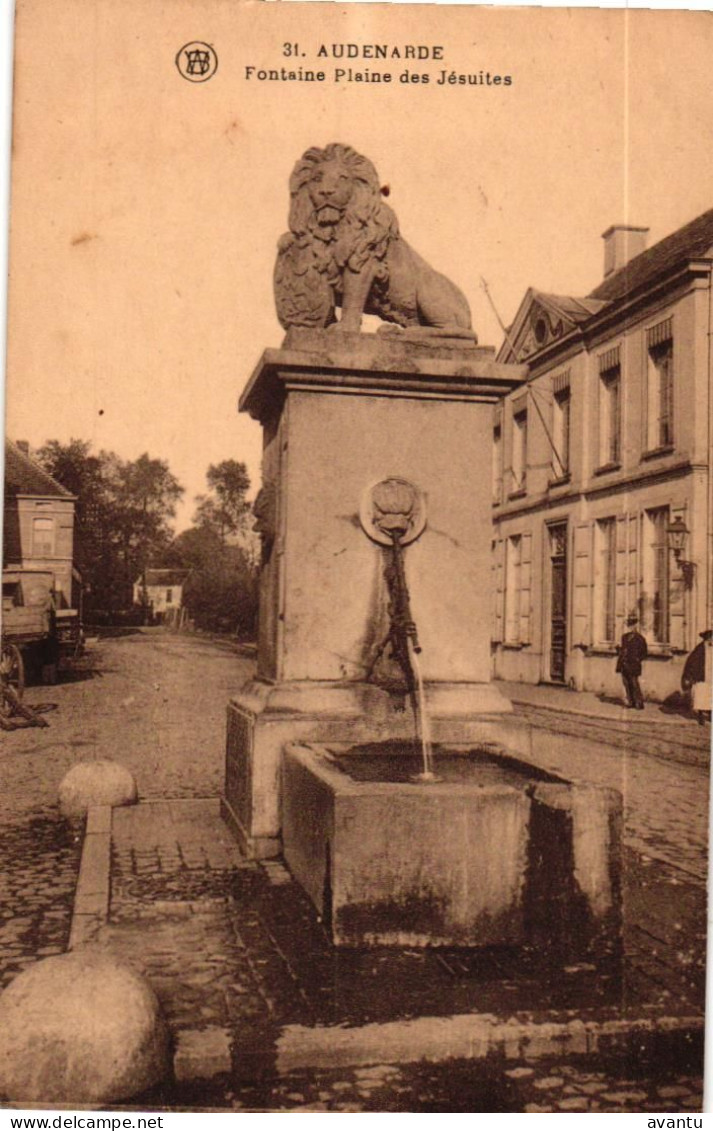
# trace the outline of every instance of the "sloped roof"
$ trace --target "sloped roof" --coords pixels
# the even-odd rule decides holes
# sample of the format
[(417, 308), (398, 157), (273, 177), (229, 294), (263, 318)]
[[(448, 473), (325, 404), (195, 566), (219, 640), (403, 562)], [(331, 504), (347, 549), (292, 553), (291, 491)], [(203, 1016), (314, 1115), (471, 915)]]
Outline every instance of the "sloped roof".
[(713, 209), (710, 209), (645, 251), (631, 259), (625, 266), (606, 279), (590, 292), (589, 298), (610, 302), (619, 299), (645, 285), (657, 277), (690, 260), (709, 256), (713, 250)]
[(533, 291), (533, 297), (559, 317), (576, 325), (588, 321), (591, 316), (596, 313), (606, 305), (605, 301), (600, 301), (590, 298), (580, 298), (572, 296), (550, 294), (538, 291)]
[(172, 569), (148, 568), (146, 571), (146, 586), (177, 586), (183, 584), (191, 571), (188, 569)]
[(12, 441), (6, 439), (5, 452), (5, 496), (25, 495), (43, 497), (59, 497), (73, 500), (73, 495), (36, 462), (27, 455)]
[(517, 343), (517, 359), (529, 360), (544, 347), (535, 340), (532, 322), (539, 310), (545, 311), (550, 319), (554, 339), (562, 338), (586, 323), (597, 313), (606, 306), (606, 302), (589, 298), (546, 293), (529, 286), (513, 321), (497, 354), (497, 361), (515, 358), (515, 343)]
[(497, 355), (498, 362), (513, 355), (509, 342), (523, 331), (527, 315), (534, 303), (539, 303), (557, 317), (574, 326), (584, 325), (606, 307), (692, 260), (713, 257), (713, 209), (710, 209), (629, 261), (626, 265), (599, 284), (585, 297), (548, 294), (529, 287)]

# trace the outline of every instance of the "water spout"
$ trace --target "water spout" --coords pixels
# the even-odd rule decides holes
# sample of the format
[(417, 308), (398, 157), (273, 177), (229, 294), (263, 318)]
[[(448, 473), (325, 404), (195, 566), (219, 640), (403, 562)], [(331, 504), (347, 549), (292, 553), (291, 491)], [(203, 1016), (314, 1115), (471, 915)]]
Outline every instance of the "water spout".
[(434, 774), (431, 730), (426, 705), (423, 679), (419, 660), (420, 646), (415, 622), (412, 616), (403, 555), (403, 539), (409, 530), (414, 503), (404, 481), (390, 480), (378, 485), (380, 493), (377, 507), (378, 515), (372, 519), (373, 524), (391, 544), (384, 571), (384, 575), (389, 595), (389, 632), (380, 645), (367, 671), (367, 679), (371, 678), (375, 667), (386, 647), (390, 645), (392, 657), (401, 668), (413, 709), (417, 735), (422, 750), (423, 770), (412, 778), (413, 782), (430, 783), (441, 780)]

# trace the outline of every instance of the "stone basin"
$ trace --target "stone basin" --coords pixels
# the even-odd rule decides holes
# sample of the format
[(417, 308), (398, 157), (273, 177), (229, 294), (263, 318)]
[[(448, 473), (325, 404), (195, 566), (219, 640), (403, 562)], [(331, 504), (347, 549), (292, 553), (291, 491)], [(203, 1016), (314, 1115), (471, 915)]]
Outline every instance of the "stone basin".
[[(437, 745), (434, 750), (433, 761), (437, 784), (458, 783), (472, 785), (482, 788), (490, 786), (510, 786), (523, 789), (537, 781), (555, 782), (563, 780), (539, 768), (526, 765), (520, 760), (502, 754), (495, 743), (462, 750)], [(338, 746), (322, 747), (322, 755), (355, 782), (414, 783), (423, 767), (420, 749), (416, 743), (411, 744), (401, 741), (363, 743), (341, 751)]]
[(422, 767), (412, 744), (386, 742), (357, 747), (344, 743), (289, 743), (283, 759), (283, 843), (286, 862), (315, 905), (336, 946), (424, 946), (559, 945), (576, 953), (618, 940), (620, 917), (621, 800), (617, 791), (566, 781), (529, 765), (493, 745), (481, 749), (435, 747), (436, 782), (425, 784), (412, 780)]

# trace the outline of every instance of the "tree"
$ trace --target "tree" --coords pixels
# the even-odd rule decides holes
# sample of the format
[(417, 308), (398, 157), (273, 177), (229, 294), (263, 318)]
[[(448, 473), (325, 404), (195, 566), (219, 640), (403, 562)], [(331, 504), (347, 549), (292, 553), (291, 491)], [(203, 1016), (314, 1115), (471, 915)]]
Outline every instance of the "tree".
[(103, 451), (93, 456), (89, 442), (73, 439), (66, 445), (51, 439), (36, 454), (44, 467), (77, 497), (76, 509), (77, 523), (76, 554), (87, 590), (87, 609), (115, 611), (131, 605), (133, 583), (164, 550), (171, 540), (170, 522), (183, 489), (172, 474), (166, 462), (145, 454), (134, 461), (123, 461), (115, 453)]
[(191, 571), (184, 588), (184, 602), (196, 626), (213, 631), (234, 633), (243, 638), (254, 638), (257, 607), (257, 577), (255, 569), (244, 550), (237, 546), (225, 546), (221, 555), (213, 557), (202, 569)]
[(257, 559), (248, 520), (250, 509), (245, 497), (250, 488), (250, 480), (245, 463), (233, 460), (225, 460), (218, 464), (209, 466), (206, 477), (211, 492), (198, 497), (194, 525), (175, 539), (164, 556), (166, 566), (190, 568), (191, 572), (184, 588), (184, 603), (197, 626), (212, 631), (230, 631), (244, 637), (253, 637), (257, 608)]
[(81, 515), (87, 506), (99, 498), (104, 489), (102, 465), (102, 457), (90, 455), (91, 445), (88, 441), (72, 439), (65, 446), (56, 440), (48, 441), (37, 453), (37, 459), (64, 487), (77, 497), (77, 513)]
[(212, 631), (229, 631), (245, 638), (252, 638), (254, 634), (257, 609), (257, 571), (254, 559), (244, 547), (223, 544), (217, 531), (210, 526), (202, 525), (193, 527), (178, 535), (164, 556), (163, 563), (167, 567), (188, 568), (191, 572), (184, 587), (183, 601), (197, 627)]
[(117, 458), (103, 452), (93, 456), (89, 442), (72, 438), (67, 445), (51, 439), (37, 453), (38, 461), (64, 486), (76, 496), (74, 553), (75, 561), (81, 571), (87, 592), (87, 606), (114, 608), (119, 604), (120, 585), (116, 543), (115, 508), (109, 468), (110, 461)]
[(117, 529), (124, 559), (127, 581), (131, 583), (138, 577), (144, 577), (147, 566), (164, 552), (170, 543), (172, 534), (169, 522), (175, 515), (175, 507), (184, 490), (173, 475), (165, 461), (153, 459), (145, 452), (136, 461), (118, 464), (113, 470), (115, 498), (118, 504), (116, 511)]
[(246, 495), (250, 488), (250, 480), (245, 463), (228, 458), (216, 465), (209, 465), (206, 475), (210, 493), (196, 497), (197, 508), (193, 521), (198, 526), (210, 527), (216, 530), (222, 544), (226, 544), (230, 538), (246, 531), (250, 506), (246, 500)]

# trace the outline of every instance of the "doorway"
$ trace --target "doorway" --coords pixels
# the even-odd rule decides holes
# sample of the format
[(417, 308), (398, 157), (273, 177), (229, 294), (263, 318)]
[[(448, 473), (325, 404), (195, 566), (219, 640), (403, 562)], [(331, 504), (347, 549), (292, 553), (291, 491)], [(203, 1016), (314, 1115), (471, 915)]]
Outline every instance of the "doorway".
[(550, 595), (550, 652), (549, 677), (552, 682), (565, 683), (565, 675), (567, 632), (567, 524), (565, 522), (549, 526), (551, 574)]

